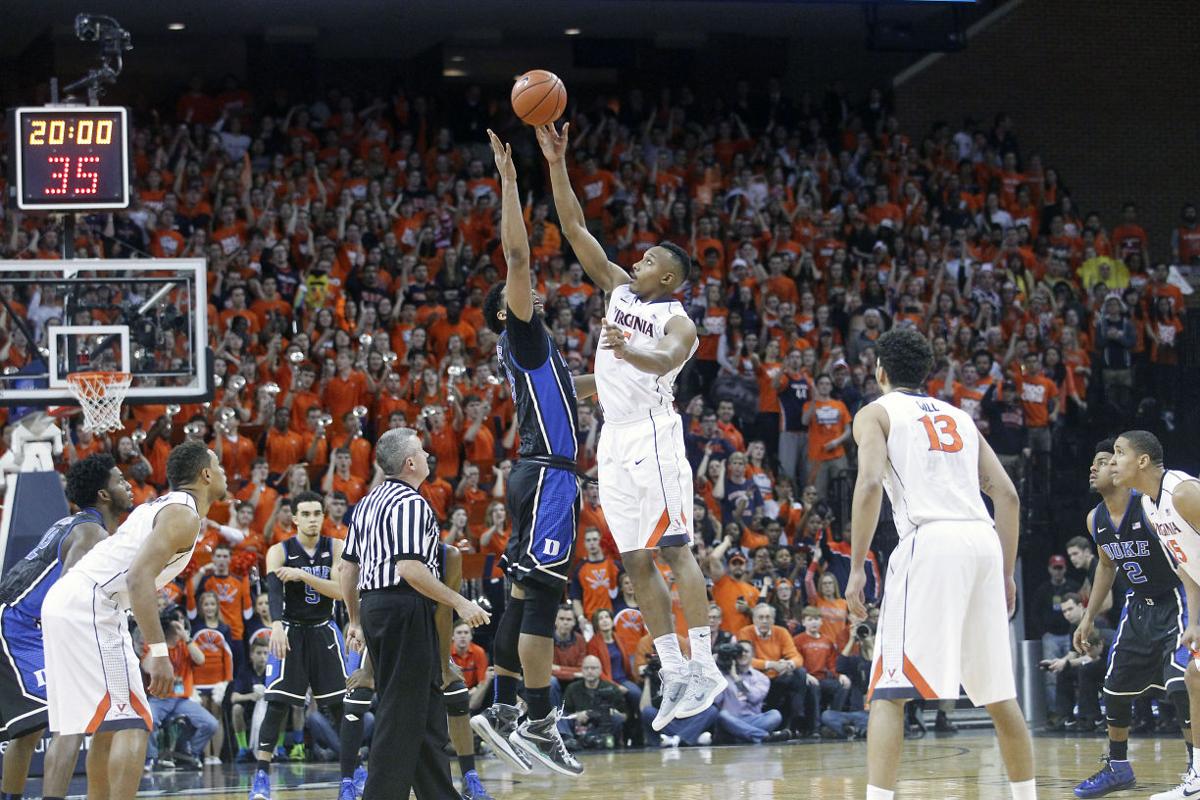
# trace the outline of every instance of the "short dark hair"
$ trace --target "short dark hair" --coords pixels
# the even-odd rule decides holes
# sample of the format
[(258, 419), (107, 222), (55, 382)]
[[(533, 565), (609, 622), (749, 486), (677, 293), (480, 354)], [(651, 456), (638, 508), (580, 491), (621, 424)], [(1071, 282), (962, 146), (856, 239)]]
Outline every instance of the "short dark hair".
[(79, 461), (71, 466), (66, 475), (66, 494), (71, 503), (80, 509), (97, 505), (99, 492), (107, 488), (115, 462), (114, 458), (106, 453), (97, 453)]
[(310, 490), (306, 490), (295, 495), (290, 501), (290, 505), (293, 513), (296, 513), (300, 504), (308, 502), (316, 502), (324, 509), (324, 499), (321, 494)]
[(891, 384), (898, 387), (917, 388), (923, 384), (931, 369), (933, 358), (931, 345), (925, 336), (910, 328), (895, 328), (881, 336), (877, 342), (877, 355)]
[(1079, 605), (1083, 605), (1083, 603), (1081, 595), (1075, 592), (1070, 592), (1064, 595), (1061, 602), (1071, 601)]
[(182, 443), (171, 450), (167, 462), (167, 478), (170, 489), (175, 490), (195, 482), (199, 477), (201, 472), (211, 466), (208, 447), (205, 443), (197, 441), (188, 441)]
[(1075, 536), (1067, 541), (1065, 546), (1067, 550), (1074, 548), (1082, 550), (1092, 551), (1092, 542), (1088, 537), (1082, 536)]
[(1094, 455), (1102, 453), (1113, 453), (1114, 449), (1114, 440), (1111, 438), (1107, 438), (1098, 442), (1097, 442), (1094, 448)]
[(232, 546), (228, 542), (222, 541), (214, 545), (212, 549), (214, 553), (219, 550), (224, 550), (231, 553), (232, 551)]
[(1164, 460), (1163, 449), (1160, 441), (1153, 433), (1143, 430), (1131, 430), (1121, 434), (1120, 438), (1124, 438), (1133, 448), (1134, 452), (1139, 455), (1149, 455), (1152, 464), (1161, 465)]
[(497, 334), (503, 333), (505, 329), (505, 322), (499, 319), (498, 313), (505, 308), (506, 304), (505, 288), (506, 284), (502, 282), (492, 286), (485, 297), (483, 305), (483, 313), (486, 324), (491, 331)]
[(690, 278), (692, 270), (692, 261), (689, 255), (681, 246), (669, 241), (661, 241), (658, 246), (668, 251), (677, 262), (679, 269), (677, 279), (672, 288), (678, 288)]

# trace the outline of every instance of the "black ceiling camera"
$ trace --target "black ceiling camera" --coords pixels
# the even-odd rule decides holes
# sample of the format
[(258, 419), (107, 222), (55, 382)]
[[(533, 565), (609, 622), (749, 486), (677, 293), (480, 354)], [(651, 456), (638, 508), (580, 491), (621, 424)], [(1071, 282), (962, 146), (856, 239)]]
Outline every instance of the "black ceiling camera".
[(123, 68), (122, 54), (132, 49), (131, 35), (113, 18), (105, 15), (82, 13), (75, 18), (75, 34), (80, 41), (89, 42), (97, 42), (100, 46), (100, 67), (91, 70), (81, 79), (63, 88), (63, 93), (69, 96), (73, 92), (86, 87), (90, 104), (95, 105), (102, 91), (102, 85), (114, 83)]

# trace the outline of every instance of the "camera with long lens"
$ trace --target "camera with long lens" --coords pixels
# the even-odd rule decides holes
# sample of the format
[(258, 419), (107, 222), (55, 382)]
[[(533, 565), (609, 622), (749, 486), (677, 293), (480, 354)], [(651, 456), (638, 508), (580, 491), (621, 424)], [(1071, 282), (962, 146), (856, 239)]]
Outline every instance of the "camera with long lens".
[(861, 622), (855, 627), (854, 632), (855, 638), (860, 640), (869, 638), (875, 635), (876, 628), (875, 625), (868, 621)]
[(716, 648), (715, 657), (716, 662), (719, 668), (723, 672), (728, 672), (736, 661), (740, 654), (741, 649), (739, 643), (722, 643)]

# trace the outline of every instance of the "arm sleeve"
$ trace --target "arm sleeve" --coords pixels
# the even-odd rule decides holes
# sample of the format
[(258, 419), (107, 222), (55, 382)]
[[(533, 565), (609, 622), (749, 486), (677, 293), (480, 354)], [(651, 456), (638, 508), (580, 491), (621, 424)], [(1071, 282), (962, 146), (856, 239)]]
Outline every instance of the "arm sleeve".
[(528, 322), (521, 320), (508, 309), (506, 324), (511, 351), (514, 359), (522, 369), (535, 369), (545, 363), (550, 353), (550, 339), (539, 316), (535, 313)]
[(267, 576), (268, 595), (270, 606), (270, 613), (272, 621), (281, 620), (283, 615), (283, 583), (279, 577), (273, 572)]

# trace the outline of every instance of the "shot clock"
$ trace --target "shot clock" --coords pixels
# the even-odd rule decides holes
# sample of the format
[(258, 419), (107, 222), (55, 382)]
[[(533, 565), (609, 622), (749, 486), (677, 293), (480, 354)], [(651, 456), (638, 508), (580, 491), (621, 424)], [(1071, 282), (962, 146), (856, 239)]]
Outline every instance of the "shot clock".
[(18, 107), (10, 112), (10, 130), (13, 134), (13, 174), (10, 181), (16, 188), (16, 204), (21, 210), (72, 211), (126, 208), (129, 204), (129, 162), (127, 110), (120, 107), (64, 106)]

